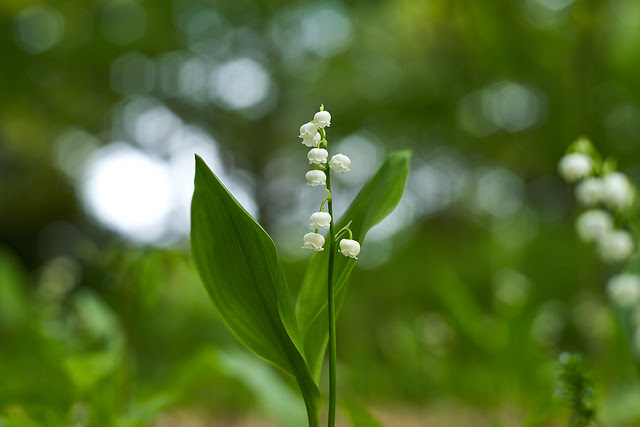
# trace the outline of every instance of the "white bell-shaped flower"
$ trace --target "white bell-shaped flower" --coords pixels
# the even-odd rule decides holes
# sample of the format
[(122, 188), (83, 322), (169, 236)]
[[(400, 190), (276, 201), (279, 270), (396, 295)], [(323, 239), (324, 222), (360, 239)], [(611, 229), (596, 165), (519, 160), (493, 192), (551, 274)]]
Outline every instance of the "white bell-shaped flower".
[(314, 120), (313, 120), (316, 126), (320, 128), (324, 128), (330, 126), (331, 116), (331, 114), (327, 111), (318, 111), (314, 116)]
[(345, 256), (357, 259), (357, 256), (360, 252), (360, 245), (357, 241), (349, 239), (342, 239), (339, 245), (340, 247), (339, 252)]
[(320, 251), (324, 250), (323, 246), (325, 241), (324, 237), (318, 233), (306, 233), (303, 238), (304, 245), (303, 246), (304, 249), (311, 249), (316, 251)]
[(606, 196), (603, 180), (601, 178), (591, 177), (580, 182), (575, 189), (576, 198), (583, 206), (590, 207), (594, 206), (603, 201)]
[(573, 183), (590, 175), (592, 171), (592, 162), (589, 155), (582, 153), (571, 153), (562, 157), (559, 163), (558, 168), (560, 174), (568, 183)]
[(330, 228), (331, 219), (331, 215), (326, 212), (316, 212), (311, 215), (310, 220), (310, 229), (326, 229)]
[(335, 172), (340, 173), (348, 172), (350, 169), (351, 161), (346, 155), (342, 154), (337, 154), (331, 157), (329, 164), (331, 170)]
[(327, 162), (328, 155), (328, 151), (326, 149), (320, 148), (312, 148), (309, 152), (307, 156), (310, 164), (323, 164)]
[(300, 133), (299, 137), (302, 138), (302, 143), (309, 147), (317, 146), (317, 143), (321, 140), (321, 136), (318, 132), (317, 127), (314, 123), (309, 122), (304, 124), (300, 127)]
[(617, 263), (626, 261), (631, 255), (633, 253), (634, 245), (633, 239), (630, 233), (624, 230), (612, 230), (601, 235), (597, 242), (597, 247), (598, 253), (603, 262), (608, 263)]
[(631, 307), (637, 305), (640, 301), (640, 278), (638, 275), (627, 273), (623, 273), (610, 278), (607, 284), (607, 293), (609, 297), (616, 306), (625, 307)]
[(320, 134), (321, 133), (316, 133), (316, 135), (311, 139), (305, 140), (303, 139), (302, 143), (308, 147), (317, 147), (320, 142), (322, 138)]
[(312, 170), (307, 172), (305, 176), (307, 181), (307, 184), (311, 186), (315, 186), (324, 185), (326, 184), (326, 176), (324, 172), (320, 170)]
[(614, 172), (607, 175), (603, 178), (603, 199), (606, 205), (610, 208), (616, 210), (624, 209), (632, 204), (634, 196), (633, 186), (628, 179), (627, 176), (620, 172)]
[(579, 215), (576, 220), (576, 231), (581, 240), (585, 242), (594, 242), (600, 239), (599, 238), (613, 229), (613, 217), (606, 211), (598, 209), (592, 209), (584, 212)]

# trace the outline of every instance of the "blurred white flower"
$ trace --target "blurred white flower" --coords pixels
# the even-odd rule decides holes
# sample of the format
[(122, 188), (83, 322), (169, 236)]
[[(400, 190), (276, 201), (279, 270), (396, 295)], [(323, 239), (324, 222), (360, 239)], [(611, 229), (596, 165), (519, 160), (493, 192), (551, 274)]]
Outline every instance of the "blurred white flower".
[(320, 148), (312, 148), (309, 152), (307, 156), (310, 164), (322, 164), (327, 162), (328, 155), (328, 151), (326, 149)]
[(584, 180), (577, 184), (575, 189), (576, 199), (584, 206), (591, 207), (600, 203), (605, 198), (604, 181), (600, 178), (592, 177)]
[(624, 209), (632, 204), (634, 196), (633, 186), (625, 175), (619, 172), (614, 172), (607, 175), (603, 178), (603, 200), (608, 207), (614, 210)]
[(331, 219), (331, 215), (326, 212), (316, 212), (311, 215), (310, 220), (310, 225), (311, 229), (330, 228)]
[(608, 212), (598, 209), (592, 209), (584, 212), (579, 215), (576, 220), (576, 231), (581, 240), (588, 243), (596, 241), (606, 233), (612, 230), (613, 226), (613, 218)]
[(346, 155), (342, 154), (337, 154), (331, 157), (329, 164), (331, 170), (335, 172), (340, 173), (348, 172), (350, 169), (351, 161)]
[(340, 242), (340, 248), (339, 252), (340, 252), (345, 256), (350, 257), (356, 259), (360, 251), (360, 245), (357, 241), (349, 239), (342, 239)]
[(573, 183), (591, 174), (592, 170), (592, 162), (590, 157), (583, 153), (571, 153), (562, 157), (559, 163), (558, 168), (560, 174), (568, 183)]
[(628, 259), (633, 252), (634, 244), (631, 234), (624, 230), (612, 230), (605, 233), (598, 238), (597, 244), (597, 248), (600, 258), (606, 263), (615, 263), (622, 262)]
[(630, 307), (640, 303), (640, 277), (634, 274), (624, 273), (611, 277), (607, 284), (607, 292), (609, 297), (616, 306), (625, 307)]
[(316, 251), (320, 251), (324, 250), (323, 246), (325, 241), (324, 237), (318, 233), (306, 233), (303, 238), (304, 244), (303, 249), (311, 249)]
[(316, 126), (320, 128), (324, 128), (331, 125), (330, 124), (331, 118), (331, 114), (327, 111), (318, 111), (314, 116), (314, 120), (313, 120)]
[(317, 143), (320, 141), (321, 137), (317, 130), (317, 126), (313, 123), (309, 122), (304, 124), (300, 127), (300, 133), (299, 137), (302, 138), (302, 143), (309, 147), (317, 146)]
[(324, 185), (326, 184), (326, 176), (324, 172), (320, 170), (312, 170), (307, 172), (305, 176), (307, 181), (307, 184), (311, 186), (315, 186)]

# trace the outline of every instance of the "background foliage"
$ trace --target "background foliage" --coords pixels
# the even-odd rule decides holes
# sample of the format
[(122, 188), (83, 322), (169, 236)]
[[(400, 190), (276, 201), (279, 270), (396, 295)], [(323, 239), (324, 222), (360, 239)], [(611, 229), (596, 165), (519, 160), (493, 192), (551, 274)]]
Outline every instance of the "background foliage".
[(634, 0), (409, 1), (405, 0), (298, 2), (249, 0), (129, 1), (6, 1), (0, 3), (1, 43), (4, 58), (0, 73), (0, 374), (0, 423), (143, 424), (183, 409), (224, 421), (249, 411), (283, 422), (296, 400), (285, 380), (260, 361), (245, 356), (211, 307), (188, 254), (188, 204), (192, 189), (194, 151), (199, 153), (276, 241), (292, 291), (298, 293), (308, 255), (298, 247), (318, 195), (304, 191), (305, 152), (295, 133), (322, 102), (333, 115), (330, 139), (354, 161), (353, 173), (334, 184), (338, 212), (345, 207), (387, 152), (408, 147), (414, 151), (411, 177), (398, 211), (370, 232), (353, 275), (338, 324), (339, 392), (382, 416), (447, 412), (498, 423), (543, 422), (567, 417), (553, 396), (557, 356), (562, 350), (583, 353), (592, 375), (602, 420), (631, 424), (639, 418), (637, 377), (602, 287), (610, 272), (573, 236), (571, 194), (555, 173), (556, 164), (568, 144), (583, 134), (591, 138), (601, 152), (617, 156), (620, 168), (637, 181), (640, 176), (640, 83), (640, 5)]

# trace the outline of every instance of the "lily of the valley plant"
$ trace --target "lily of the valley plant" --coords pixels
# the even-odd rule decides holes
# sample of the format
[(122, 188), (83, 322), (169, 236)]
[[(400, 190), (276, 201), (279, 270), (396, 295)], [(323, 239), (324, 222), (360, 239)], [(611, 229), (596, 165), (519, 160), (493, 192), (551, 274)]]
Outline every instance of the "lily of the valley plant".
[(584, 138), (580, 138), (569, 147), (567, 153), (559, 162), (558, 169), (561, 176), (569, 183), (574, 185), (575, 196), (582, 209), (576, 220), (576, 230), (579, 237), (583, 242), (594, 245), (597, 254), (601, 261), (610, 265), (613, 273), (607, 282), (607, 293), (617, 312), (619, 321), (626, 335), (637, 366), (640, 370), (640, 257), (637, 250), (640, 233), (640, 220), (638, 208), (638, 191), (627, 176), (616, 169), (615, 162), (611, 159), (603, 160), (591, 142)]
[[(305, 403), (309, 426), (319, 426), (320, 378), (327, 346), (329, 350), (328, 426), (335, 425), (336, 403), (336, 347), (335, 322), (346, 293), (348, 278), (358, 256), (368, 230), (392, 212), (402, 195), (409, 168), (410, 152), (404, 151), (391, 153), (373, 176), (365, 185), (339, 220), (334, 221), (331, 174), (349, 172), (351, 159), (342, 153), (330, 154), (325, 132), (331, 124), (331, 114), (322, 107), (312, 120), (301, 126), (299, 136), (310, 150), (306, 156), (311, 169), (305, 174), (308, 186), (324, 186), (325, 193), (318, 210), (309, 217), (310, 232), (303, 236), (302, 248), (314, 250), (295, 305), (290, 293), (275, 245), (267, 233), (232, 196), (200, 157), (196, 156), (195, 188), (191, 208), (191, 241), (194, 260), (208, 294), (229, 328), (247, 348), (295, 378)], [(358, 153), (349, 153), (357, 160)]]

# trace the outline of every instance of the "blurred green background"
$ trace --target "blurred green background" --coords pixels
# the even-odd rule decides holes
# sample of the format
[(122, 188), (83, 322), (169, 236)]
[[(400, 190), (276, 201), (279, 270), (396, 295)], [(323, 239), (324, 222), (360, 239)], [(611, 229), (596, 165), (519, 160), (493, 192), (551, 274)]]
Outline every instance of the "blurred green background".
[(557, 177), (556, 164), (570, 142), (584, 134), (636, 181), (640, 176), (640, 3), (635, 0), (570, 0), (456, 1), (370, 0), (295, 2), (256, 0), (99, 0), (35, 1), (5, 0), (0, 3), (2, 62), (0, 69), (0, 425), (238, 425), (250, 418), (259, 425), (296, 425), (303, 410), (291, 381), (242, 349), (221, 322), (205, 293), (190, 258), (188, 236), (194, 153), (198, 153), (276, 240), (294, 296), (310, 254), (299, 248), (310, 215), (322, 197), (304, 184), (306, 148), (299, 143), (298, 129), (323, 103), (333, 116), (328, 142), (353, 160), (352, 172), (335, 179), (335, 209), (341, 213), (389, 151), (410, 147), (415, 153), (405, 195), (396, 212), (372, 231), (365, 242), (338, 325), (339, 396), (366, 407), (389, 425), (565, 425), (569, 413), (554, 396), (557, 356), (561, 351), (583, 352), (594, 380), (603, 425), (639, 425), (640, 389), (628, 350), (602, 288), (613, 269), (600, 265), (589, 247), (577, 242), (571, 221), (576, 211), (569, 188)]

